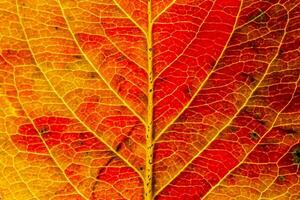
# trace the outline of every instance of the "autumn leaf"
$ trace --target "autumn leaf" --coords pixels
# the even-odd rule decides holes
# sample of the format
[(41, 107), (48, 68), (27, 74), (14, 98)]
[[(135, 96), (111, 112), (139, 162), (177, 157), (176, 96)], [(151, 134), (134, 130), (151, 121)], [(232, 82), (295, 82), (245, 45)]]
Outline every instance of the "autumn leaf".
[(300, 197), (300, 2), (296, 0), (87, 0), (0, 0), (0, 200), (30, 200), (34, 199), (49, 200), (140, 200), (179, 200), (265, 199), (296, 200)]

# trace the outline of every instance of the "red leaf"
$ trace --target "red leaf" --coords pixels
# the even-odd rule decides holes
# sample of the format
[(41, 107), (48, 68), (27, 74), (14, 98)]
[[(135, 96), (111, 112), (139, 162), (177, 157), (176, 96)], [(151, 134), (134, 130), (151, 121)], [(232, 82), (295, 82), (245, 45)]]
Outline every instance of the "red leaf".
[(19, 0), (0, 3), (0, 40), (0, 154), (0, 176), (4, 177), (0, 182), (0, 199), (153, 199), (295, 199), (299, 199), (300, 127), (300, 67), (299, 63), (300, 25), (300, 4), (295, 0), (254, 1), (224, 0), (131, 1), (125, 0), (82, 1), (72, 0)]

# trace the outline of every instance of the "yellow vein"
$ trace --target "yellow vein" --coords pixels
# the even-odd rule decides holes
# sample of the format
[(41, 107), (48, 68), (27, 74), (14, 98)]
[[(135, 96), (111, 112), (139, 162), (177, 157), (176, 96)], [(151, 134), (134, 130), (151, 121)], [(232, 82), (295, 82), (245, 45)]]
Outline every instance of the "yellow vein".
[[(263, 194), (268, 191), (273, 185), (276, 181), (280, 173), (280, 168), (278, 166), (278, 162), (282, 160), (282, 158), (284, 158), (288, 153), (289, 155), (290, 151), (293, 147), (294, 146), (290, 146), (290, 147), (287, 151), (287, 152), (280, 157), (276, 163), (277, 167), (278, 167), (277, 170), (277, 176), (275, 176), (270, 184), (261, 192), (260, 193), (260, 197), (259, 195), (258, 200), (261, 199), (265, 199), (261, 196), (265, 195)], [(267, 164), (263, 163), (266, 165), (270, 165), (270, 163), (265, 163)], [(287, 173), (290, 174), (292, 173)], [(255, 164), (257, 164), (256, 162)], [(287, 175), (286, 173), (285, 175)], [(298, 167), (299, 169), (299, 166)]]
[(129, 15), (122, 7), (116, 0), (113, 0), (113, 1), (116, 5), (126, 16), (128, 18), (137, 26), (135, 27), (138, 27), (144, 35), (146, 38), (147, 36), (147, 34), (143, 28)]
[[(120, 191), (113, 185), (112, 184), (112, 189), (117, 193), (123, 198), (126, 200), (131, 200), (125, 197), (124, 196), (122, 193), (122, 191)], [(125, 189), (125, 191), (126, 191), (126, 190)], [(91, 198), (90, 197), (90, 199), (91, 199)]]
[[(28, 46), (30, 50), (34, 60), (37, 66), (38, 67), (45, 78), (50, 87), (56, 95), (62, 102), (76, 119), (90, 132), (94, 134), (96, 138), (97, 138), (104, 144), (108, 147), (110, 151), (111, 151), (120, 158), (129, 166), (140, 175), (141, 179), (143, 179), (143, 177), (139, 171), (129, 162), (113, 148), (109, 145), (100, 137), (88, 126), (84, 123), (70, 107), (65, 101), (58, 93), (50, 81), (42, 70), (39, 66), (37, 61), (33, 53), (30, 43), (28, 43)], [(25, 31), (25, 29), (21, 20), (20, 19), (20, 23), (23, 29), (26, 40), (28, 40), (28, 37)]]
[(64, 177), (70, 184), (77, 193), (82, 197), (87, 200), (89, 199), (82, 193), (78, 189), (73, 183), (66, 175), (63, 169), (56, 159), (55, 158), (51, 151), (47, 145), (46, 142), (36, 126), (33, 120), (29, 115), (27, 111), (23, 106), (20, 99), (18, 91), (17, 93), (17, 99), (19, 100), (20, 104), (21, 107), (25, 114), (25, 115), (29, 120), (38, 134), (40, 139), (47, 150), (49, 154), (50, 158), (52, 158), (53, 161), (55, 165), (59, 168), (62, 173), (62, 174)]
[[(43, 138), (38, 130), (38, 129), (33, 121), (23, 106), (20, 100), (19, 94), (17, 90), (16, 89), (17, 95), (17, 97), (20, 103), (20, 105), (23, 110), (25, 114), (32, 124), (34, 128), (39, 134), (40, 137), (45, 147), (49, 153), (50, 156), (57, 167), (61, 170), (62, 174), (65, 178), (79, 195), (85, 199), (88, 200), (78, 189), (66, 175), (64, 172), (64, 171), (57, 161), (56, 160), (51, 152)], [(18, 2), (18, 0), (16, 0), (17, 16), (21, 27), (24, 35), (25, 39), (28, 40), (27, 34), (26, 34), (24, 26), (20, 17)], [(36, 61), (30, 46), (28, 42), (28, 46), (32, 54), (34, 60)], [(15, 75), (14, 73), (14, 82), (16, 85)]]
[[(16, 167), (15, 169), (15, 161), (16, 160), (12, 159), (13, 165), (18, 176), (25, 185), (28, 190), (34, 198), (39, 199), (36, 195), (31, 189), (28, 184), (23, 178), (22, 176), (17, 169)], [(21, 103), (20, 103), (19, 99), (18, 95), (19, 96), (17, 89), (16, 88), (17, 98), (18, 100), (22, 109), (25, 110), (22, 107)], [(3, 59), (4, 60), (8, 63), (13, 67), (14, 66), (3, 57), (1, 56)], [(14, 81), (14, 85), (16, 85), (15, 77), (13, 73)], [(18, 148), (13, 143), (10, 138), (9, 139), (12, 143), (15, 148)], [(8, 132), (7, 129), (6, 124), (5, 126), (6, 132)], [(25, 152), (28, 154), (29, 154), (29, 152)], [(18, 151), (22, 153), (22, 152), (18, 150)], [(6, 136), (8, 137), (7, 133)], [(15, 67), (14, 70), (15, 72)], [(47, 156), (49, 156), (48, 154)]]
[(100, 21), (101, 26), (103, 29), (104, 34), (105, 36), (112, 45), (120, 52), (129, 60), (135, 64), (139, 67), (145, 72), (148, 73), (143, 66), (139, 64), (128, 56), (126, 53), (121, 50), (117, 44), (113, 42), (111, 38), (107, 35), (104, 28), (101, 23)]
[[(208, 148), (213, 141), (218, 137), (220, 133), (226, 129), (233, 121), (240, 112), (247, 104), (256, 90), (257, 90), (267, 74), (268, 74), (271, 65), (276, 58), (279, 52), (281, 45), (280, 45), (277, 50), (277, 51), (274, 55), (274, 56), (270, 62), (265, 72), (260, 80), (250, 93), (247, 98), (243, 104), (233, 117), (220, 129), (212, 139), (209, 140), (211, 141), (207, 143), (190, 161), (186, 163), (184, 167), (173, 177), (172, 178), (168, 183), (170, 183), (190, 165), (204, 150)], [(157, 194), (161, 191), (167, 186), (165, 184), (157, 193)], [(280, 44), (282, 43), (284, 36), (281, 39)], [(242, 3), (241, 4), (242, 6)], [(287, 27), (287, 24), (286, 25)], [(286, 30), (286, 27), (285, 28)], [(285, 36), (285, 33), (284, 34)]]
[(300, 78), (299, 77), (295, 84), (296, 85), (291, 98), (287, 104), (277, 113), (275, 119), (274, 119), (272, 124), (266, 133), (262, 135), (260, 139), (258, 141), (252, 148), (244, 157), (237, 166), (236, 166), (227, 172), (227, 173), (223, 178), (219, 180), (219, 183), (213, 186), (205, 195), (202, 199), (203, 199), (207, 196), (208, 196), (211, 191), (212, 191), (221, 184), (223, 180), (224, 180), (236, 169), (245, 162), (245, 161), (248, 157), (255, 149), (260, 143), (265, 136), (274, 128), (275, 123), (276, 123), (278, 118), (280, 115), (284, 110), (292, 101), (297, 89), (297, 83), (298, 83)]
[[(221, 184), (222, 181), (228, 176), (237, 168), (244, 162), (251, 152), (255, 150), (255, 149), (260, 143), (265, 135), (271, 131), (275, 124), (277, 120), (280, 115), (284, 110), (291, 102), (292, 101), (297, 89), (297, 85), (300, 79), (300, 77), (298, 77), (298, 79), (295, 84), (295, 88), (293, 92), (293, 94), (290, 100), (289, 101), (277, 114), (272, 124), (269, 129), (260, 139), (254, 146), (245, 156), (239, 164), (228, 172), (223, 178), (219, 180), (219, 184), (217, 184), (210, 189), (205, 195), (203, 198), (203, 199), (212, 191)], [(286, 30), (288, 25), (288, 22), (287, 22), (284, 30), (284, 34), (281, 40), (280, 45), (276, 54), (270, 63), (270, 66), (277, 57), (279, 52), (286, 34)], [(287, 21), (289, 18), (289, 12), (287, 12), (288, 17)], [(267, 190), (266, 188), (263, 192)], [(261, 197), (262, 193), (261, 194), (259, 198)], [(285, 9), (287, 10), (286, 7)]]
[(101, 27), (102, 27), (104, 34), (108, 41), (120, 52), (129, 60), (135, 64), (139, 67), (145, 72), (148, 73), (143, 66), (139, 64), (135, 61), (130, 58), (127, 54), (120, 49), (116, 43), (114, 43), (106, 33), (104, 28), (101, 23), (101, 21), (99, 22)]
[[(35, 194), (30, 188), (28, 184), (25, 181), (17, 169), (15, 169), (17, 174), (22, 181), (26, 186), (26, 187), (28, 190), (32, 195), (34, 197), (38, 199), (39, 199)], [(1, 55), (1, 58), (13, 68), (13, 82), (14, 86), (16, 86), (15, 73), (15, 67), (14, 69), (13, 64), (8, 61), (5, 57)], [(19, 94), (16, 87), (13, 87), (16, 89), (17, 99), (22, 109), (24, 110), (19, 99)], [(18, 149), (14, 143), (12, 142), (10, 137), (6, 134), (6, 135), (9, 139), (13, 146), (17, 149)], [(5, 124), (4, 128), (5, 126), (5, 133), (8, 133), (7, 127)], [(15, 163), (13, 158), (13, 167), (15, 167)], [(22, 151), (19, 150), (17, 151), (22, 153)], [(16, 15), (15, 13), (11, 13), (11, 14)], [(28, 154), (30, 153), (28, 152), (24, 152)], [(45, 153), (44, 156), (46, 155)], [(49, 156), (48, 154), (47, 156)]]
[(206, 21), (206, 19), (207, 19), (217, 0), (214, 0), (213, 4), (212, 5), (208, 11), (207, 14), (200, 25), (199, 26), (195, 35), (182, 51), (175, 59), (162, 70), (154, 77), (154, 81), (155, 80), (166, 70), (182, 56), (187, 50), (194, 41), (195, 39), (196, 41), (199, 32)]
[(172, 2), (167, 5), (164, 9), (153, 18), (153, 23), (164, 13), (171, 7), (174, 6), (172, 5), (176, 3), (176, 0), (173, 0)]
[[(24, 111), (25, 117), (27, 117), (29, 121), (30, 121), (34, 128), (39, 134), (39, 136), (41, 139), (49, 154), (40, 154), (28, 152), (25, 153), (30, 154), (36, 154), (42, 156), (50, 156), (50, 157), (60, 170), (65, 178), (71, 185), (76, 192), (81, 196), (86, 199), (84, 195), (78, 190), (77, 189), (70, 180), (65, 174), (64, 171), (55, 159), (51, 152), (47, 147), (42, 137), (39, 132), (37, 127), (36, 127), (34, 122), (33, 121), (29, 116), (26, 109), (23, 106), (20, 99), (19, 93), (16, 87), (16, 97), (19, 103), (22, 110)], [(14, 85), (16, 85), (15, 74), (16, 73), (14, 71), (13, 77), (14, 81)], [(3, 58), (4, 60), (12, 66), (14, 66), (4, 58)], [(20, 177), (26, 185), (27, 185), (21, 176), (19, 175)], [(28, 186), (29, 191), (36, 197), (31, 191), (29, 187)], [(16, 4), (17, 6), (17, 14), (18, 12), (18, 4)], [(17, 170), (16, 170), (18, 174), (19, 174)], [(15, 69), (13, 70), (15, 71)]]
[[(28, 190), (34, 198), (39, 199), (36, 195), (30, 188), (29, 186), (25, 181), (17, 169), (15, 169), (15, 170), (17, 174), (20, 178), (21, 180), (25, 185)], [(13, 161), (12, 160), (13, 164), (14, 169), (15, 167), (15, 159), (12, 159)]]
[[(269, 184), (270, 185), (266, 187), (261, 193), (259, 197), (259, 200), (265, 191), (266, 192), (272, 185), (276, 180), (277, 177), (275, 177), (275, 179)], [(293, 7), (290, 9), (289, 10), (287, 14), (288, 16), (288, 20), (289, 18), (289, 13), (295, 8), (299, 5), (300, 5), (300, 3), (297, 4)], [(297, 89), (298, 84), (297, 84), (300, 80), (300, 75), (296, 83), (296, 87), (294, 93), (295, 95), (295, 92)], [(287, 10), (288, 10), (283, 4), (282, 6)], [(286, 105), (285, 108), (287, 107)], [(284, 155), (281, 157), (282, 158)]]
[[(276, 181), (280, 173), (280, 169), (281, 168), (277, 168), (277, 176), (275, 176), (270, 184), (261, 192), (260, 191), (260, 195), (258, 199), (258, 200), (261, 199), (265, 199), (261, 196), (265, 195), (263, 194), (271, 188)], [(278, 167), (278, 162), (285, 156), (290, 153), (290, 151), (293, 147), (292, 145), (287, 151), (287, 152), (280, 157), (276, 163), (277, 167)], [(267, 165), (271, 165), (268, 163), (264, 164)], [(257, 164), (256, 162), (255, 164)]]
[[(196, 97), (205, 85), (208, 80), (215, 70), (226, 49), (227, 45), (228, 45), (237, 24), (237, 20), (240, 14), (241, 8), (241, 4), (236, 18), (235, 21), (232, 31), (220, 55), (216, 61), (215, 64), (209, 73), (208, 73), (203, 81), (197, 90), (194, 94), (189, 101), (176, 116), (177, 117), (174, 117), (172, 121), (167, 124), (160, 132), (156, 137), (154, 140), (156, 142), (167, 130), (172, 124), (174, 124), (177, 119), (183, 114), (186, 109), (188, 109), (192, 102)], [(202, 24), (203, 24), (205, 20), (204, 20)], [(208, 16), (207, 14), (206, 19)], [(212, 8), (214, 6), (213, 4)], [(215, 2), (214, 3), (215, 5)]]
[(136, 117), (145, 125), (145, 123), (144, 119), (142, 119), (140, 115), (136, 113), (136, 111), (129, 106), (125, 100), (113, 89), (107, 81), (102, 75), (96, 67), (92, 62), (87, 56), (84, 52), (77, 40), (66, 17), (65, 13), (60, 0), (55, 0), (57, 1), (63, 16), (67, 25), (67, 27), (73, 39), (73, 40), (81, 53), (84, 57), (85, 59), (95, 71), (104, 82), (107, 86), (116, 96)]
[(272, 6), (279, 5), (279, 3), (277, 3), (272, 5), (269, 7), (269, 8), (264, 11), (263, 11), (260, 9), (258, 9), (259, 13), (260, 11), (261, 13), (252, 19), (243, 24), (236, 28), (239, 29), (246, 26), (247, 25), (253, 22), (258, 19), (262, 16), (268, 11), (272, 8), (274, 7)]
[(100, 25), (103, 30), (103, 32), (105, 36), (112, 45), (120, 52), (129, 60), (134, 63), (144, 71), (147, 73), (147, 72), (143, 66), (139, 64), (128, 56), (125, 52), (120, 49), (117, 44), (113, 42), (107, 34), (106, 35), (105, 29), (101, 23), (101, 16), (100, 19), (98, 16), (91, 12), (85, 9), (81, 9), (87, 12), (97, 18), (99, 18), (99, 22)]
[(145, 170), (144, 193), (144, 199), (147, 200), (152, 200), (153, 192), (152, 190), (153, 186), (153, 153), (154, 149), (153, 138), (153, 95), (154, 91), (153, 68), (153, 61), (152, 38), (152, 0), (148, 0), (147, 10), (148, 14), (148, 27), (147, 29), (148, 33), (146, 38), (147, 40), (147, 54), (148, 62), (147, 60), (148, 68), (148, 100), (147, 115), (146, 138), (146, 157)]

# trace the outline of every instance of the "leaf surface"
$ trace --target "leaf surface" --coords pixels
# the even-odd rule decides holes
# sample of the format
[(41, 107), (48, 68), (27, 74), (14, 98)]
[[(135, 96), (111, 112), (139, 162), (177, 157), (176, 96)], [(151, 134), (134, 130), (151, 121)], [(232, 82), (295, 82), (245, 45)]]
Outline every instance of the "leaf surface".
[(100, 0), (3, 0), (0, 4), (0, 51), (0, 176), (0, 199), (8, 200), (13, 199), (73, 199), (134, 199), (157, 200), (220, 199), (299, 199), (300, 127), (300, 57), (299, 53), (300, 35), (300, 4), (295, 0), (256, 1), (252, 0)]

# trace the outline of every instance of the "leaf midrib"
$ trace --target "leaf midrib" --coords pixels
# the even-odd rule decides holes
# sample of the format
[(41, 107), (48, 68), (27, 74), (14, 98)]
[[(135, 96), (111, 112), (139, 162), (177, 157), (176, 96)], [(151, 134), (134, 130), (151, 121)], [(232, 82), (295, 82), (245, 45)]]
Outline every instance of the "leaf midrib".
[[(148, 3), (148, 29), (146, 34), (147, 46), (148, 70), (148, 96), (147, 119), (144, 123), (146, 130), (146, 143), (147, 147), (146, 152), (146, 181), (140, 171), (136, 169), (133, 165), (124, 158), (109, 145), (81, 120), (73, 110), (69, 106), (65, 101), (58, 93), (50, 81), (42, 70), (41, 71), (51, 88), (58, 97), (64, 104), (77, 120), (84, 125), (86, 129), (92, 133), (113, 152), (119, 157), (127, 164), (138, 173), (144, 182), (145, 193), (146, 193), (145, 199), (152, 199), (152, 180), (153, 176), (152, 172), (153, 146), (155, 142), (159, 137), (153, 141), (152, 139), (153, 133), (153, 94), (154, 90), (153, 69), (152, 58), (153, 60), (152, 43), (152, 28), (153, 24), (152, 15), (151, 0)], [(71, 34), (74, 41), (87, 62), (89, 63), (108, 87), (133, 114), (137, 117), (143, 122), (144, 121), (110, 85), (101, 74), (87, 56), (84, 52), (76, 38), (66, 17), (62, 6), (60, 0), (57, 0), (63, 16), (66, 22), (68, 29)], [(216, 135), (203, 149), (186, 164), (182, 170), (171, 179), (169, 183), (175, 179), (192, 161), (200, 155), (219, 134), (223, 130), (229, 125), (243, 107), (245, 106), (255, 90), (257, 89), (267, 73), (272, 62), (270, 63), (259, 83), (253, 89), (247, 99), (236, 114), (229, 121)], [(204, 81), (197, 90), (194, 95), (188, 103), (176, 117), (174, 120), (165, 127), (159, 136), (164, 133), (166, 129), (176, 121), (176, 120), (191, 103), (197, 94), (199, 93), (203, 86), (210, 76), (210, 75), (214, 70), (211, 71), (206, 77)], [(222, 56), (234, 31), (239, 14), (240, 14), (242, 2), (237, 16), (233, 30), (216, 63), (213, 69), (214, 69), (218, 62)], [(17, 11), (19, 20), (23, 30), (27, 42), (30, 50), (38, 67), (38, 64), (31, 49), (30, 44), (28, 39), (23, 25), (19, 16), (19, 11)], [(156, 192), (154, 196), (160, 193), (168, 184), (167, 184), (160, 189), (160, 190)], [(50, 156), (51, 155), (50, 151), (44, 140), (42, 139), (46, 147), (49, 151)], [(148, 173), (151, 177), (147, 179), (147, 170), (151, 173)], [(277, 57), (278, 51), (272, 60), (272, 61)], [(140, 28), (136, 22), (134, 24)], [(66, 177), (70, 181), (71, 185), (73, 183)], [(150, 163), (147, 165), (148, 161)], [(130, 19), (132, 18), (128, 16)], [(277, 119), (279, 113), (276, 118)], [(148, 185), (150, 185), (150, 189)], [(18, 8), (18, 2), (17, 5)]]
[(154, 79), (153, 70), (153, 59), (152, 38), (153, 40), (152, 31), (153, 26), (152, 17), (152, 0), (148, 0), (147, 4), (148, 22), (147, 33), (146, 37), (147, 45), (147, 57), (148, 75), (148, 79), (147, 112), (147, 124), (145, 128), (146, 128), (146, 150), (145, 171), (144, 192), (144, 196), (145, 200), (152, 200), (153, 193), (152, 188), (153, 190), (153, 154), (154, 150), (153, 137), (153, 104), (154, 86), (154, 82), (153, 77)]

